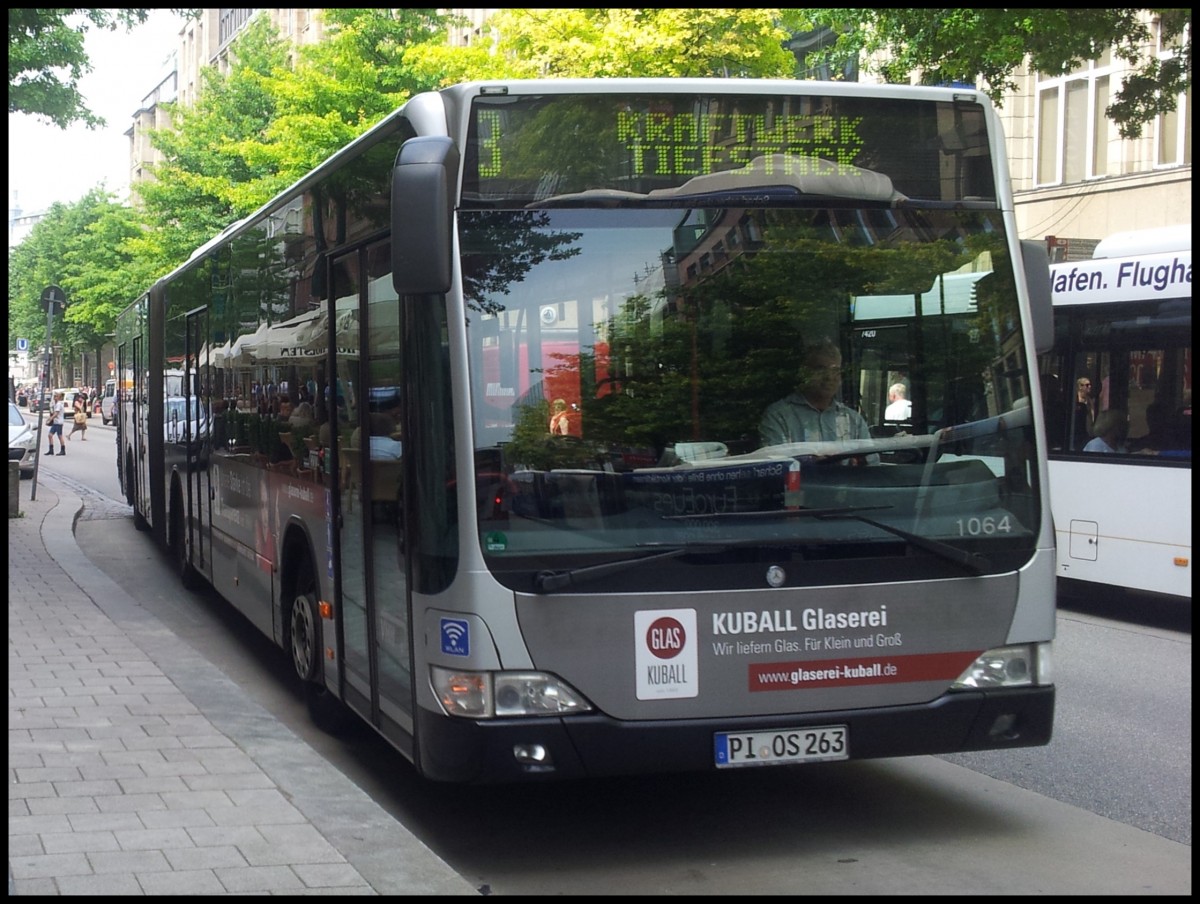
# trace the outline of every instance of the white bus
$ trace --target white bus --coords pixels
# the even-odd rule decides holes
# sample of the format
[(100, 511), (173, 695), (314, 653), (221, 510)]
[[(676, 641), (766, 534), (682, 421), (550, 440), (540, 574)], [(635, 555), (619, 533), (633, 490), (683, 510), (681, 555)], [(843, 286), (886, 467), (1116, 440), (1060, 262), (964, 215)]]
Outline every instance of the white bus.
[[(1099, 242), (1092, 260), (1059, 263), (1051, 266), (1056, 339), (1054, 351), (1040, 360), (1049, 447), (1051, 491), (1058, 550), (1058, 575), (1070, 592), (1107, 587), (1190, 600), (1192, 539), (1191, 472), (1192, 407), (1191, 226), (1118, 233)], [(1103, 453), (1088, 426), (1108, 419), (1123, 425), (1125, 435)]]
[[(489, 782), (729, 768), (1042, 745), (1052, 736), (1055, 690), (1048, 663), (1055, 626), (1054, 548), (1041, 421), (1029, 403), (1035, 355), (1053, 342), (1045, 245), (1018, 242), (1003, 135), (984, 93), (966, 90), (802, 81), (567, 79), (471, 83), (417, 96), (271, 202), (200, 249), (131, 305), (118, 322), (118, 375), (134, 381), (119, 405), (119, 473), (136, 522), (172, 552), (185, 581), (205, 580), (289, 653), (318, 720), (365, 719), (431, 780)], [(832, 402), (820, 412), (795, 394), (808, 346), (830, 357), (820, 372)], [(163, 429), (165, 398), (198, 398), (205, 428)], [(904, 379), (914, 406), (910, 423), (882, 423), (887, 378)], [(783, 399), (800, 420), (784, 442), (759, 431), (765, 409)], [(855, 314), (874, 297), (907, 299)]]

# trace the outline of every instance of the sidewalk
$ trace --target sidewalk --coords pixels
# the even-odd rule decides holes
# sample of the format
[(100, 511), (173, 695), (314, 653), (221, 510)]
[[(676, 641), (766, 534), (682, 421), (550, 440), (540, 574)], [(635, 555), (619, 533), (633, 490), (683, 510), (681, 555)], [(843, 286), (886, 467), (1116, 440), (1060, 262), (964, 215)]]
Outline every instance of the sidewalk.
[(83, 501), (68, 483), (41, 469), (34, 502), (29, 479), (20, 482), (20, 517), (9, 518), (9, 894), (394, 894), (427, 895), (478, 894), (476, 890), (326, 760), (244, 694), (230, 679), (170, 632), (81, 554), (72, 531)]

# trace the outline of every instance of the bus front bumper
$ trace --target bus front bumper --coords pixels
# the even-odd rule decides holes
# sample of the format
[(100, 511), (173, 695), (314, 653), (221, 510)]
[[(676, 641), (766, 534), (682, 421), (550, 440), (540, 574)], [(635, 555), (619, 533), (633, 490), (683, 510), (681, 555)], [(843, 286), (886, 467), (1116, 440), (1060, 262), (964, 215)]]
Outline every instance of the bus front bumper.
[(1053, 686), (1000, 690), (953, 692), (921, 705), (821, 713), (690, 720), (619, 721), (600, 713), (515, 720), (464, 720), (419, 709), (417, 721), (417, 766), (427, 778), (439, 781), (475, 783), (507, 783), (640, 774), (715, 771), (714, 735), (719, 732), (749, 732), (836, 725), (848, 726), (850, 760), (1042, 746), (1051, 740), (1056, 691)]

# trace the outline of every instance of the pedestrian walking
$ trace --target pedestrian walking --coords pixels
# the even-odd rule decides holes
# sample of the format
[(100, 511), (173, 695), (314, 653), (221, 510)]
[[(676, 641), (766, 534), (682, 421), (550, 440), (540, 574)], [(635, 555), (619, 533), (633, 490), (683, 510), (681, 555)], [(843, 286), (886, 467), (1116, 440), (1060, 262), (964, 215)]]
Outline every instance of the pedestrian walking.
[(65, 439), (69, 440), (77, 433), (82, 433), (81, 441), (86, 441), (86, 435), (88, 415), (86, 408), (86, 403), (81, 397), (77, 396), (73, 408), (73, 426), (71, 431)]
[(63, 424), (66, 410), (63, 392), (56, 392), (53, 396), (53, 400), (50, 408), (48, 442), (49, 447), (46, 454), (54, 455), (54, 436), (58, 437), (60, 449), (58, 455), (65, 455), (65, 441), (63, 437)]

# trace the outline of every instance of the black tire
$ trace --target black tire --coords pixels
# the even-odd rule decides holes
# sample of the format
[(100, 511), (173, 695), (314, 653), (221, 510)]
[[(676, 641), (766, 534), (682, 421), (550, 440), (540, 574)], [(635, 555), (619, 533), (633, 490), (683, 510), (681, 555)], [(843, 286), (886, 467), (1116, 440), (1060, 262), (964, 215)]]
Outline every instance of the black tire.
[(297, 591), (293, 600), (289, 617), (289, 651), (291, 655), (293, 669), (298, 678), (305, 683), (311, 683), (318, 677), (320, 669), (320, 647), (319, 624), (315, 598), (311, 592)]
[(353, 713), (325, 686), (322, 664), (322, 635), (316, 599), (316, 584), (308, 564), (303, 563), (288, 616), (288, 648), (294, 672), (303, 684), (306, 705), (311, 719), (318, 728), (334, 736), (343, 733), (354, 723)]
[(127, 451), (123, 476), (124, 489), (126, 502), (133, 510), (133, 518), (135, 529), (139, 531), (145, 531), (149, 530), (149, 524), (143, 515), (138, 511), (134, 486), (134, 477), (132, 453)]
[(176, 570), (185, 589), (192, 590), (199, 589), (203, 583), (200, 575), (187, 558), (187, 547), (184, 534), (184, 518), (181, 499), (176, 493), (173, 499), (171, 519), (170, 544), (171, 551), (175, 564)]

